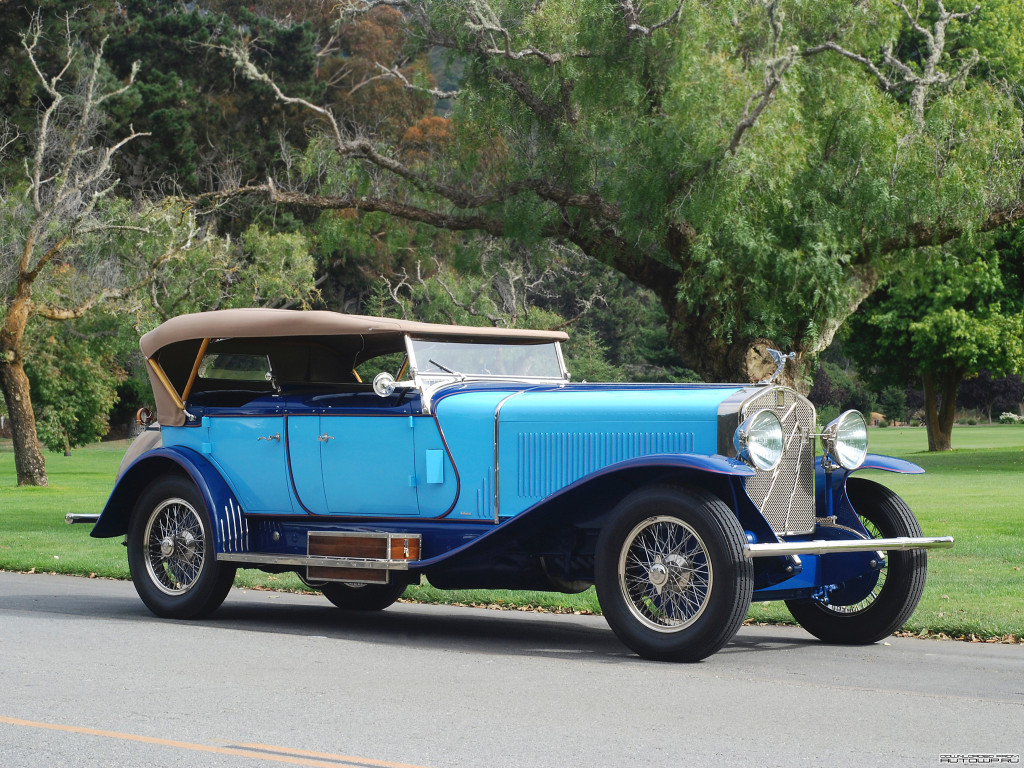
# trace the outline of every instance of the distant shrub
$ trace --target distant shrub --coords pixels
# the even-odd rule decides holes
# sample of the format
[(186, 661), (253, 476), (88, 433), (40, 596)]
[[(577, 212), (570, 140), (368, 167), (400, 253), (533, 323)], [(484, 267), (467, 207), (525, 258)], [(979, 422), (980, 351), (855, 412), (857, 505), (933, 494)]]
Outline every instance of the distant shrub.
[(840, 415), (841, 411), (839, 406), (831, 405), (826, 405), (818, 408), (817, 411), (817, 417), (819, 430), (825, 426)]
[(1024, 423), (1024, 418), (1016, 414), (1009, 412), (1003, 412), (998, 419), (1001, 424), (1020, 424)]
[(879, 429), (880, 428), (886, 428), (889, 426), (889, 422), (885, 419), (881, 419), (878, 424)]
[(973, 418), (969, 418), (968, 420), (967, 418), (967, 425), (973, 426), (978, 424), (977, 419)]

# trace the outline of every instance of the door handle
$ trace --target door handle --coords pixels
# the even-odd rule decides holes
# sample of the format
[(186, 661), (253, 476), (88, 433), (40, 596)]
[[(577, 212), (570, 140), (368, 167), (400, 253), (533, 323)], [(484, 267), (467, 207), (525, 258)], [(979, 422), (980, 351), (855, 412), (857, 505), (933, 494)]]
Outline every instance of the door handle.
[(261, 441), (265, 440), (269, 442), (270, 441), (276, 441), (280, 442), (280, 433), (276, 433), (265, 437), (263, 436), (257, 437), (257, 441)]
[(318, 436), (318, 440), (322, 442), (326, 442), (332, 439), (336, 439), (332, 436), (331, 436), (325, 432), (323, 435)]

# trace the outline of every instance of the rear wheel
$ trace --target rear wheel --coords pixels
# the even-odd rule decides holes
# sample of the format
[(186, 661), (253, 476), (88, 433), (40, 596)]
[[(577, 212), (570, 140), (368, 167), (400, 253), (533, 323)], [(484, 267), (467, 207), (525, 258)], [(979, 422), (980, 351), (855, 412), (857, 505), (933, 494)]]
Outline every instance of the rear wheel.
[(406, 582), (394, 580), (386, 584), (365, 584), (342, 582), (326, 582), (319, 587), (327, 599), (337, 607), (345, 610), (372, 611), (382, 610), (390, 606), (401, 597), (407, 586)]
[[(908, 620), (920, 600), (926, 579), (928, 553), (923, 549), (886, 552), (886, 562), (867, 594), (863, 595), (863, 590), (851, 590), (859, 598), (847, 605), (837, 604), (843, 600), (825, 602), (815, 599), (790, 600), (785, 603), (794, 617), (809, 633), (825, 642), (836, 644), (871, 644), (889, 636)], [(910, 509), (897, 494), (885, 487), (866, 479), (848, 479), (847, 490), (850, 502), (871, 538), (918, 537), (922, 535), (918, 522)], [(833, 594), (843, 595), (841, 586)]]
[(595, 579), (598, 595), (606, 620), (622, 642), (645, 659), (694, 662), (717, 652), (733, 637), (748, 612), (753, 588), (753, 570), (750, 560), (743, 556), (744, 534), (732, 511), (718, 498), (699, 489), (652, 485), (629, 494), (613, 511), (596, 545)]
[(154, 481), (137, 500), (131, 520), (127, 539), (129, 567), (134, 585), (141, 599), (152, 612), (161, 617), (191, 619), (207, 615), (221, 605), (232, 585), (236, 567), (218, 562), (205, 504), (196, 486), (184, 477), (170, 475)]

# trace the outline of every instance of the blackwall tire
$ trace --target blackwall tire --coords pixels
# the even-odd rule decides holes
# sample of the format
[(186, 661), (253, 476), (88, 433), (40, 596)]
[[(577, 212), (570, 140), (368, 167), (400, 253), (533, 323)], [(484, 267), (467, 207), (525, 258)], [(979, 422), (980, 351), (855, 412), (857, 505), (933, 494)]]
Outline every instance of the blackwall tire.
[[(923, 592), (927, 571), (927, 551), (923, 549), (886, 552), (886, 563), (869, 595), (854, 605), (842, 606), (827, 604), (815, 599), (792, 600), (785, 602), (793, 616), (803, 628), (822, 641), (833, 644), (861, 645), (874, 643), (889, 636), (905, 624), (917, 606)], [(872, 538), (893, 537), (920, 537), (922, 533), (918, 522), (910, 509), (899, 496), (889, 489), (869, 480), (854, 478), (847, 481), (847, 491), (854, 509)]]
[(748, 612), (753, 589), (753, 566), (743, 555), (745, 536), (731, 509), (716, 497), (700, 489), (658, 485), (642, 488), (628, 495), (612, 512), (598, 540), (595, 561), (595, 583), (605, 618), (621, 642), (645, 659), (694, 663), (720, 650), (736, 633)]
[(163, 618), (193, 619), (207, 616), (220, 606), (232, 586), (236, 567), (218, 562), (207, 509), (201, 494), (192, 481), (182, 476), (168, 475), (153, 482), (138, 498), (132, 515), (127, 539), (129, 567), (134, 585), (141, 599), (154, 614)]
[(406, 590), (407, 583), (403, 581), (393, 580), (387, 584), (361, 584), (342, 582), (328, 582), (319, 587), (327, 599), (339, 609), (356, 611), (377, 611), (385, 609), (397, 601)]

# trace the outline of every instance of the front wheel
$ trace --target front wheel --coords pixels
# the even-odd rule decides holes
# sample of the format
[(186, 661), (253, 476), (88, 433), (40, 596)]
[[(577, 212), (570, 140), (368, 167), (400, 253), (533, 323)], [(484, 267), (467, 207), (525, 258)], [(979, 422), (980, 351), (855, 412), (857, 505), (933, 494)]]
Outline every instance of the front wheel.
[(748, 611), (753, 589), (753, 569), (750, 560), (743, 556), (744, 534), (731, 509), (716, 497), (700, 489), (669, 486), (650, 486), (631, 493), (613, 510), (596, 546), (595, 584), (606, 620), (622, 642), (642, 657), (653, 660), (695, 662), (717, 652), (735, 635)]
[(195, 485), (184, 477), (170, 475), (154, 481), (138, 499), (131, 520), (127, 539), (129, 568), (135, 588), (146, 606), (156, 615), (167, 618), (191, 619), (206, 616), (221, 605), (232, 585), (236, 568), (217, 561), (214, 542), (202, 497)]
[[(927, 552), (923, 549), (886, 552), (886, 564), (879, 572), (869, 592), (850, 604), (845, 605), (813, 599), (786, 600), (787, 607), (801, 626), (814, 636), (827, 643), (857, 645), (874, 643), (889, 636), (907, 621), (915, 609), (922, 595), (927, 573)], [(920, 537), (922, 533), (918, 522), (910, 509), (900, 497), (891, 490), (872, 481), (858, 478), (847, 481), (847, 493), (854, 510), (871, 538)]]
[(386, 584), (365, 584), (341, 582), (326, 582), (319, 587), (327, 599), (337, 607), (344, 610), (373, 611), (383, 610), (391, 605), (399, 599), (405, 591), (407, 584), (403, 581), (393, 580)]

